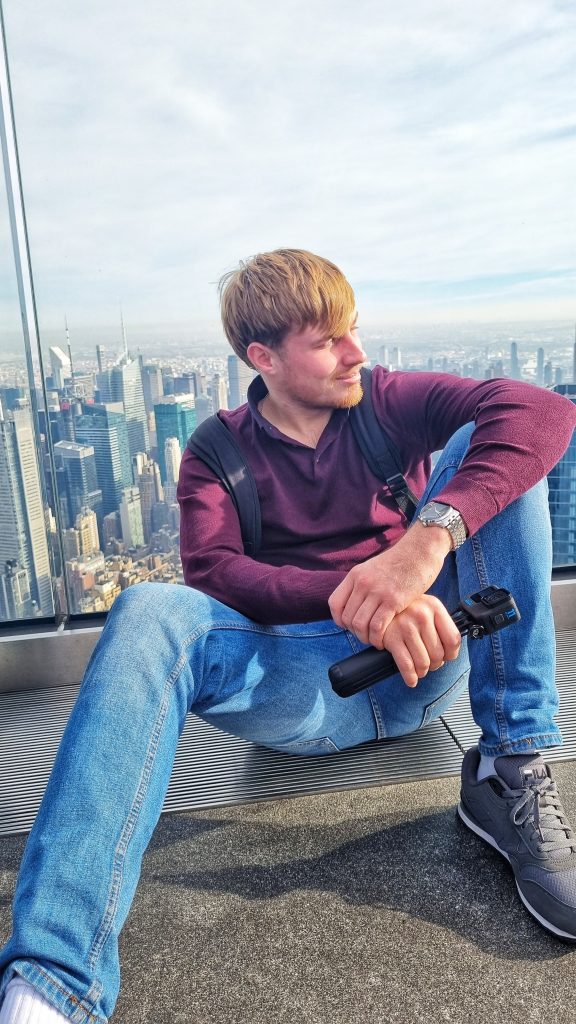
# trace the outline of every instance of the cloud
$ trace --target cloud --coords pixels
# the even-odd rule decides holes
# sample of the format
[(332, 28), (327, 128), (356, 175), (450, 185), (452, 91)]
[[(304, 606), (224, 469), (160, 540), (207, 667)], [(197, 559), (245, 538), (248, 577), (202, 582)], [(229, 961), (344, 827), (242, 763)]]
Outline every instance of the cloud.
[[(133, 320), (216, 320), (215, 279), (244, 256), (281, 245), (306, 246), (339, 262), (359, 291), (369, 293), (374, 319), (391, 304), (404, 316), (430, 292), (426, 282), (437, 282), (446, 307), (481, 309), (479, 292), (464, 298), (459, 282), (491, 279), (494, 296), (521, 318), (523, 309), (550, 314), (550, 275), (573, 267), (575, 154), (573, 106), (576, 17), (574, 7), (552, 0), (476, 0), (456, 6), (452, 0), (358, 0), (353, 6), (337, 0), (298, 0), (283, 6), (256, 0), (151, 3), (55, 0), (48, 20), (38, 0), (4, 0), (23, 172), (41, 322), (60, 323), (65, 310), (89, 323), (115, 319), (119, 295)], [(572, 285), (560, 275), (555, 281), (558, 316), (570, 316)], [(531, 277), (530, 300), (511, 284), (516, 275)]]

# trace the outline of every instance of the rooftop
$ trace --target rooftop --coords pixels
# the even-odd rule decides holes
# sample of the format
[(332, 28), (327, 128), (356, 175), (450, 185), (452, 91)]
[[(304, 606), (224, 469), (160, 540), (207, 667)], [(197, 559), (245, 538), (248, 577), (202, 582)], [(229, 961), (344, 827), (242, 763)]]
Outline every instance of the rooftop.
[[(409, 1024), (426, 1021), (528, 1024), (550, 1018), (558, 1024), (572, 1024), (576, 951), (548, 936), (521, 907), (509, 867), (499, 855), (463, 827), (456, 817), (462, 751), (475, 742), (477, 731), (465, 697), (444, 718), (413, 736), (366, 746), (323, 758), (293, 758), (224, 735), (191, 716), (180, 743), (163, 814), (145, 857), (141, 882), (120, 943), (124, 982), (113, 1022), (124, 1024), (280, 1024), (295, 1020), (317, 1024)], [(70, 685), (0, 693), (0, 907), (0, 943), (9, 935), (9, 905), (25, 840), (78, 685)], [(567, 811), (576, 821), (576, 673), (573, 654), (576, 629), (558, 628), (558, 679), (564, 747), (550, 753)]]

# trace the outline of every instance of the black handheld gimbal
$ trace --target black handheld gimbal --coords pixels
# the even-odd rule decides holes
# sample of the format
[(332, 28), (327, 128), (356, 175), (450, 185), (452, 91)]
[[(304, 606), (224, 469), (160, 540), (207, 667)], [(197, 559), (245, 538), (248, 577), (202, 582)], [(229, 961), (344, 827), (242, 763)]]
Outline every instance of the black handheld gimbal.
[[(520, 620), (520, 613), (509, 591), (501, 587), (489, 586), (461, 601), (451, 616), (461, 635), (480, 639)], [(398, 669), (392, 655), (387, 651), (369, 647), (364, 650), (332, 665), (329, 670), (329, 676), (333, 689), (339, 696), (348, 697), (396, 673)]]

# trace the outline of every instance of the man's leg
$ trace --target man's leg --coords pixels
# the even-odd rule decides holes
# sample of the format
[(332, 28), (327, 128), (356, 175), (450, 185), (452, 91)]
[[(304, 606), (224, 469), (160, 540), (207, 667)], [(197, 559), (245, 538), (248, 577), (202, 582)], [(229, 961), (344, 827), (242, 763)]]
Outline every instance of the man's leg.
[(116, 602), (87, 669), (79, 697), (68, 723), (47, 790), (24, 854), (14, 901), (13, 935), (0, 955), (1, 997), (16, 971), (70, 1021), (104, 1022), (111, 1014), (119, 990), (118, 935), (130, 906), (139, 876), (141, 859), (161, 811), (178, 739), (188, 711), (226, 710), (224, 728), (273, 745), (305, 744), (312, 754), (376, 738), (374, 715), (367, 693), (342, 703), (330, 691), (319, 692), (314, 679), (326, 676), (327, 664), (352, 653), (347, 635), (332, 622), (280, 627), (262, 627), (190, 588), (143, 583), (125, 592)]
[[(547, 487), (545, 479), (495, 516), (446, 561), (443, 571), (431, 590), (452, 610), (460, 599), (490, 584), (501, 585), (512, 592), (521, 613), (521, 621), (482, 640), (470, 639), (467, 644), (470, 663), (469, 691), (473, 716), (482, 731), (479, 746), (481, 753), (494, 757), (560, 745), (563, 739), (553, 718), (559, 707), (555, 678), (555, 634), (550, 595), (552, 559), (551, 531), (547, 497)], [(418, 508), (439, 493), (456, 471), (467, 449), (472, 429), (471, 424), (455, 434), (440, 457)]]
[[(537, 750), (561, 744), (561, 737), (554, 718), (558, 703), (555, 681), (555, 638), (550, 596), (552, 550), (546, 481), (541, 482), (492, 519), (448, 559), (433, 591), (452, 608), (456, 599), (454, 584), (462, 597), (489, 584), (503, 585), (513, 593), (522, 615), (520, 622), (480, 641), (469, 640), (470, 698), (474, 717), (482, 731), (479, 747), (468, 751), (463, 761), (460, 818), (470, 829), (501, 853), (511, 865), (521, 900), (533, 917), (557, 938), (576, 943), (576, 838), (565, 814), (552, 774)], [(448, 444), (437, 466), (423, 502), (437, 495), (464, 456), (471, 428), (464, 428)]]

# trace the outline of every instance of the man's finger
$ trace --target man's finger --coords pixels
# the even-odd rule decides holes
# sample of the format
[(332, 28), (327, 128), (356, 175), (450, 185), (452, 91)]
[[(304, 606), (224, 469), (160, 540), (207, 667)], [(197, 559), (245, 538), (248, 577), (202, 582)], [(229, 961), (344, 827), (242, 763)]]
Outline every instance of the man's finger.
[(349, 601), (344, 611), (343, 616), (347, 628), (351, 630), (362, 643), (370, 643), (381, 649), (383, 645), (383, 638), (384, 632), (392, 617), (379, 614), (380, 608), (379, 602), (377, 597), (370, 595), (357, 607), (356, 611), (352, 613), (354, 594)]
[(450, 615), (443, 606), (439, 606), (435, 615), (435, 627), (444, 650), (446, 660), (455, 660), (460, 653), (462, 638)]
[(419, 679), (410, 651), (400, 636), (393, 639), (386, 642), (386, 648), (394, 658), (398, 671), (402, 677), (406, 685), (413, 688), (417, 686)]
[(343, 627), (342, 614), (353, 589), (353, 583), (348, 575), (331, 594), (328, 601), (329, 606), (332, 617), (338, 626)]

